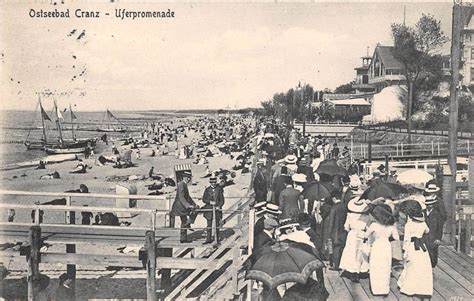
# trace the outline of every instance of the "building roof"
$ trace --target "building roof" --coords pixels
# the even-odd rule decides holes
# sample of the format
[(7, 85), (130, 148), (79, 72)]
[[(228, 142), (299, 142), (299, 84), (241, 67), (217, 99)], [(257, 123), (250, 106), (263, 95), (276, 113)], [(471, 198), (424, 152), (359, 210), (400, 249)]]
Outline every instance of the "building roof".
[(394, 57), (393, 52), (394, 47), (392, 46), (380, 46), (380, 45), (376, 47), (375, 52), (378, 53), (380, 59), (383, 63), (386, 69), (402, 69), (405, 67)]
[(362, 66), (354, 68), (354, 70), (367, 70), (369, 67), (369, 65), (365, 65), (363, 66)]
[(370, 106), (370, 104), (366, 99), (362, 98), (355, 98), (351, 99), (347, 98), (348, 99), (330, 100), (329, 101), (330, 103), (334, 105), (349, 105), (366, 106)]

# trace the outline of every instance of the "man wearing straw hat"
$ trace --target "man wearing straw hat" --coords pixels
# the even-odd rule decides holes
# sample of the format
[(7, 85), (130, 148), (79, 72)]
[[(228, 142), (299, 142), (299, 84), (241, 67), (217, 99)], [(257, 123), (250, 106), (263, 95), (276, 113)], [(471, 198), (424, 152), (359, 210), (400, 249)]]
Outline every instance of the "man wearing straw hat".
[(435, 185), (437, 184), (428, 184), (425, 190), (426, 219), (426, 221), (429, 229), (429, 233), (425, 234), (424, 239), (425, 242), (428, 247), (428, 251), (430, 256), (431, 264), (433, 268), (436, 267), (438, 260), (438, 248), (441, 243), (442, 238), (443, 234), (443, 227), (447, 217), (446, 211), (443, 202), (438, 202), (437, 193), (439, 192), (440, 188)]
[(174, 227), (175, 223), (175, 217), (179, 216), (181, 220), (181, 225), (180, 242), (183, 243), (190, 242), (187, 238), (187, 228), (190, 228), (191, 221), (190, 221), (189, 217), (196, 206), (195, 202), (190, 197), (187, 185), (191, 178), (191, 172), (185, 171), (182, 175), (182, 180), (178, 182), (177, 187), (177, 191), (175, 199), (170, 214), (170, 227)]
[(207, 221), (207, 234), (206, 243), (212, 243), (213, 239), (212, 238), (213, 212), (212, 213), (213, 208), (216, 208), (215, 216), (216, 214), (216, 223), (217, 227), (216, 232), (216, 240), (219, 241), (219, 231), (218, 227), (220, 227), (222, 222), (222, 207), (224, 204), (224, 198), (223, 189), (217, 185), (217, 177), (211, 177), (209, 180), (210, 186), (205, 189), (203, 196), (203, 201), (205, 204), (201, 209), (212, 210), (210, 211), (205, 211), (204, 216)]

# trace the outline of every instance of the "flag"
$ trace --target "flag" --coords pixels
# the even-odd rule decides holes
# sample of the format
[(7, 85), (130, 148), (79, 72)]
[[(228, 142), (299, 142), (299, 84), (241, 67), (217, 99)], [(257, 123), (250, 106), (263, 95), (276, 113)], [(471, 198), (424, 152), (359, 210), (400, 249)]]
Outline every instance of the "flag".
[(51, 120), (50, 118), (44, 110), (42, 106), (41, 107), (41, 112), (43, 120), (46, 120), (51, 121)]
[(63, 112), (67, 112), (67, 108), (66, 107), (63, 111)]
[(60, 119), (64, 119), (59, 109), (59, 108), (56, 107), (56, 111), (58, 120)]
[(76, 115), (74, 114), (72, 110), (71, 111), (71, 119), (77, 119)]
[(115, 118), (115, 117), (107, 108), (107, 115), (111, 117)]

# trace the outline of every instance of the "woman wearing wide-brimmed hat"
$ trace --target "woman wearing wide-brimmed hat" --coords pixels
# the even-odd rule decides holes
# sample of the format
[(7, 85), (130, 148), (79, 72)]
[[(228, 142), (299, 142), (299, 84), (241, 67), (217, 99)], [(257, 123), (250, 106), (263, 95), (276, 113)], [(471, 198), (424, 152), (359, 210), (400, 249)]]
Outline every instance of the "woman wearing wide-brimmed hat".
[(374, 220), (367, 230), (367, 235), (371, 247), (369, 260), (370, 280), (370, 284), (373, 295), (388, 295), (390, 288), (390, 282), (392, 255), (391, 240), (399, 240), (399, 234), (394, 224), (395, 222), (395, 218), (389, 205), (383, 204), (375, 205), (370, 213)]
[(425, 298), (430, 299), (433, 292), (433, 277), (430, 257), (427, 246), (422, 240), (423, 235), (430, 231), (425, 221), (425, 217), (421, 206), (418, 202), (409, 200), (406, 205), (402, 207), (408, 216), (407, 222), (405, 226), (403, 250), (405, 250), (404, 257), (405, 260), (404, 269), (398, 280), (398, 284), (401, 293), (411, 296), (415, 295), (421, 299)]
[(358, 282), (360, 277), (365, 278), (368, 276), (368, 255), (363, 253), (365, 239), (369, 221), (370, 221), (370, 217), (367, 213), (369, 208), (367, 204), (366, 200), (355, 197), (348, 202), (348, 212), (344, 228), (348, 233), (345, 246), (343, 251), (339, 268), (345, 271), (340, 275), (348, 278), (354, 282)]

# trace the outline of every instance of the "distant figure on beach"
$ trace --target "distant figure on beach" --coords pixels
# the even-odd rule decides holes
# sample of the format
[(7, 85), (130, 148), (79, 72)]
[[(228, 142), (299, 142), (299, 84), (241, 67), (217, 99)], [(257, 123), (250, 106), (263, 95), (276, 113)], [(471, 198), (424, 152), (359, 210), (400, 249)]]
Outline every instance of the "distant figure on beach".
[(105, 142), (106, 145), (108, 145), (108, 139), (107, 134), (103, 134), (101, 137), (101, 139), (104, 143)]
[[(82, 211), (81, 214), (81, 224), (86, 225), (90, 225), (93, 217), (93, 213), (92, 212)], [(89, 205), (84, 205), (84, 207), (87, 207)]]
[(46, 165), (45, 161), (40, 160), (38, 165), (36, 169), (46, 169)]
[(9, 209), (8, 212), (8, 222), (13, 222), (15, 217), (16, 213), (14, 209)]
[(154, 167), (152, 166), (149, 171), (149, 175), (148, 173), (149, 178), (153, 179), (154, 180), (160, 180), (162, 179), (162, 175), (154, 173)]
[(190, 242), (187, 238), (187, 228), (190, 228), (191, 222), (192, 224), (193, 209), (196, 208), (196, 204), (189, 195), (188, 186), (187, 186), (191, 179), (191, 173), (187, 171), (183, 173), (182, 178), (177, 185), (177, 191), (175, 200), (172, 206), (172, 209), (170, 213), (170, 227), (174, 228), (175, 224), (175, 218), (176, 216), (180, 217), (181, 221), (181, 225), (180, 242), (183, 243)]
[(87, 165), (81, 160), (79, 160), (79, 162), (74, 170), (70, 171), (70, 173), (86, 173), (87, 167)]
[(114, 142), (112, 144), (112, 153), (115, 155), (119, 154), (119, 152)]
[(58, 179), (60, 178), (60, 174), (56, 171), (55, 172), (40, 176), (40, 179)]

